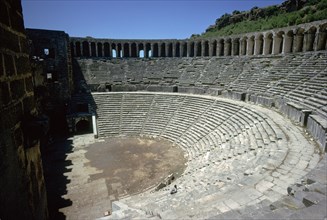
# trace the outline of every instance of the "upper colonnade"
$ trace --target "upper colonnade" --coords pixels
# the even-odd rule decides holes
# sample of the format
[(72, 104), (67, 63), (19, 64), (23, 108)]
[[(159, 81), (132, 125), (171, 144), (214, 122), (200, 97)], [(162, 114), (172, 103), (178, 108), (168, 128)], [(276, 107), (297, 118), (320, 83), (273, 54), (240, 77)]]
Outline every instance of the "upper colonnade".
[(89, 37), (84, 38), (70, 37), (70, 43), (72, 53), (74, 57), (107, 57), (111, 58), (146, 57), (201, 57), (224, 56), (241, 56), (264, 55), (274, 55), (299, 52), (327, 50), (327, 20), (319, 21), (290, 27), (258, 32), (214, 38), (202, 38), (179, 40), (175, 39), (169, 40), (129, 40), (107, 39), (97, 39)]

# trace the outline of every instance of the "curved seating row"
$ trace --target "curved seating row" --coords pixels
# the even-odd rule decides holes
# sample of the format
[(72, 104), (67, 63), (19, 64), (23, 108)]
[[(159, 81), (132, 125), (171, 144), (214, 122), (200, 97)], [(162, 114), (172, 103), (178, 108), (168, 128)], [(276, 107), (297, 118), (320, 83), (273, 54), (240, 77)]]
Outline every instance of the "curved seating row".
[(220, 98), (203, 96), (167, 93), (91, 93), (97, 106), (99, 136), (144, 136), (168, 140), (184, 149), (188, 161), (186, 169), (180, 178), (175, 181), (180, 191), (172, 198), (167, 188), (163, 188), (159, 191), (148, 191), (142, 194), (130, 197), (122, 201), (130, 207), (165, 218), (187, 218), (205, 213), (209, 216), (213, 216), (213, 210), (217, 214), (259, 203), (263, 201), (275, 202), (287, 193), (287, 187), (299, 180), (319, 162), (319, 156), (313, 144), (308, 141), (299, 130), (277, 113), (273, 111), (244, 103)]

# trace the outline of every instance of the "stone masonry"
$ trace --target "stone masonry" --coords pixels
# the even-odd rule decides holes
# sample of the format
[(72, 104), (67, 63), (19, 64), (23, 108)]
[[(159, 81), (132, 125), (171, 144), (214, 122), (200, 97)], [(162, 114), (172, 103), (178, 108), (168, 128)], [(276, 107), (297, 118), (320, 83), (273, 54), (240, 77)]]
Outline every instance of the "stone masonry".
[(39, 142), (34, 133), (29, 131), (32, 129), (33, 120), (30, 120), (35, 113), (35, 105), (33, 89), (33, 84), (29, 58), (29, 48), (24, 27), (21, 3), (19, 0), (5, 0), (0, 2), (0, 171), (1, 175), (0, 180), (0, 219), (47, 219), (48, 214), (46, 196), (40, 152), (39, 146)]

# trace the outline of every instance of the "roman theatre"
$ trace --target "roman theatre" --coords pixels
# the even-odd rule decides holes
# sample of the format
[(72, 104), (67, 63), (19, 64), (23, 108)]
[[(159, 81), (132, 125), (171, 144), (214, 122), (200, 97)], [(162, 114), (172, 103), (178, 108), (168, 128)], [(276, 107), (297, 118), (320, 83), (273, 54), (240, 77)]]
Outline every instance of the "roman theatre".
[[(199, 218), (240, 219), (264, 218), (317, 219), (326, 219), (326, 190), (327, 75), (327, 19), (305, 24), (261, 32), (215, 38), (204, 38), (153, 40), (129, 40), (70, 37), (62, 31), (27, 29), (27, 34), (33, 43), (35, 55), (45, 53), (44, 63), (48, 82), (59, 97), (66, 102), (66, 120), (70, 132), (75, 135), (52, 146), (53, 153), (45, 154), (45, 170), (49, 197), (55, 200), (58, 175), (65, 178), (64, 190), (58, 194), (70, 204), (57, 207), (61, 213), (71, 219), (97, 218), (102, 219), (130, 218), (171, 219)], [(63, 175), (53, 167), (61, 167)], [(171, 194), (175, 184), (178, 192)]]

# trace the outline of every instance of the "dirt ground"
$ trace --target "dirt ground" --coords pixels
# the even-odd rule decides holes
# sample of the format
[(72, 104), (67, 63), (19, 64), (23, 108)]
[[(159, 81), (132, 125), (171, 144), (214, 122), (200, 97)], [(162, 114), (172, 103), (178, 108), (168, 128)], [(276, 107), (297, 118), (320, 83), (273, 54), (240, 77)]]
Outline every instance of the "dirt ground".
[(111, 202), (121, 198), (140, 193), (157, 186), (171, 174), (176, 178), (181, 175), (186, 167), (186, 160), (183, 150), (167, 141), (162, 140), (133, 137), (119, 137), (94, 141), (93, 137), (88, 135), (79, 135), (65, 140), (63, 139), (56, 141), (44, 152), (43, 159), (49, 209), (50, 219), (94, 219), (104, 216), (105, 211), (111, 211)]
[(101, 178), (105, 178), (109, 194), (119, 198), (139, 193), (145, 190), (157, 185), (171, 174), (177, 177), (182, 173), (185, 168), (186, 161), (182, 150), (168, 142), (163, 140), (143, 139), (135, 137), (116, 138), (106, 139), (106, 142), (95, 143), (88, 147), (85, 156), (90, 162), (88, 165), (103, 171), (102, 173), (92, 175), (90, 180), (95, 180)]

